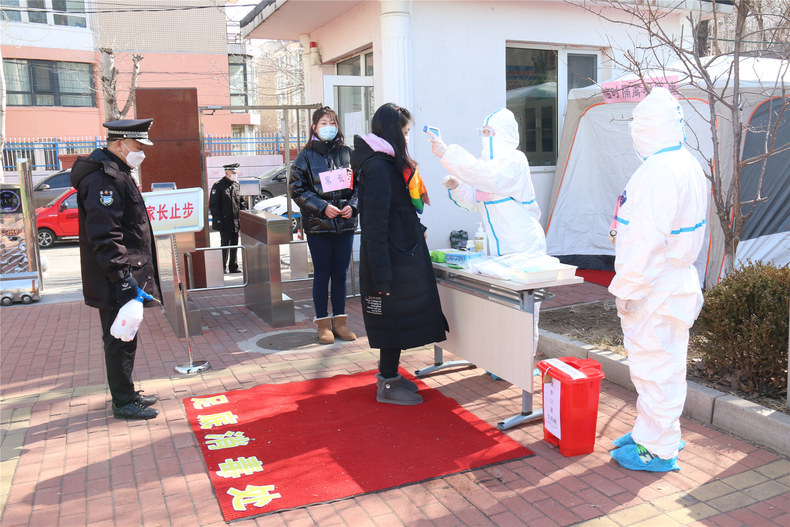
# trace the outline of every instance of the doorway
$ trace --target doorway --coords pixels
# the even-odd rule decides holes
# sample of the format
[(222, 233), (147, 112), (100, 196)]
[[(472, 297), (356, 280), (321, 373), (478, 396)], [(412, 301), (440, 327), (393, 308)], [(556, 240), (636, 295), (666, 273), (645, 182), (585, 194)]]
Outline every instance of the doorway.
[(357, 76), (335, 75), (333, 76), (324, 76), (324, 104), (331, 107), (337, 112), (341, 129), (349, 145), (353, 144), (352, 138), (356, 134), (365, 134), (370, 132), (370, 122), (374, 109), (373, 76)]

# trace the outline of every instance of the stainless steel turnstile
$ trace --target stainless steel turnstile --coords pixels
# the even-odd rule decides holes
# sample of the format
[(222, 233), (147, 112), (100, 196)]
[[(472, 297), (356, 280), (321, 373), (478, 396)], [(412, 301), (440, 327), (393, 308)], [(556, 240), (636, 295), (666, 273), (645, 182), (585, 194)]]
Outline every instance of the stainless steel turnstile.
[(240, 242), (246, 251), (246, 285), (244, 289), (244, 297), (245, 305), (260, 318), (272, 327), (280, 327), (293, 325), (295, 320), (293, 300), (283, 293), (281, 272), (280, 245), (289, 244), (291, 224), (287, 218), (262, 211), (244, 210), (240, 212)]

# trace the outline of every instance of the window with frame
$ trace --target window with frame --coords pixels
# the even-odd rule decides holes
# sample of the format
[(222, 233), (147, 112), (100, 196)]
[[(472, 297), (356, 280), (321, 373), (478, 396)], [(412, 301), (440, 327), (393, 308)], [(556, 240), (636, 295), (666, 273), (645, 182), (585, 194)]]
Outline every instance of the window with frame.
[(88, 27), (84, 0), (0, 0), (0, 7), (8, 8), (0, 11), (0, 19), (8, 21), (37, 24), (42, 24), (84, 28)]
[(93, 68), (91, 64), (81, 63), (18, 59), (4, 59), (3, 64), (6, 83), (7, 101), (8, 106), (51, 106), (74, 107), (95, 107), (95, 99), (93, 87)]
[[(22, 13), (20, 7), (20, 0), (0, 0), (0, 20), (2, 21), (21, 22), (22, 18)], [(11, 9), (5, 9), (7, 8), (13, 8)]]
[(568, 90), (596, 83), (598, 79), (598, 57), (596, 53), (573, 52), (563, 53), (558, 49), (543, 49), (523, 47), (506, 47), (506, 76), (507, 106), (515, 115), (519, 125), (520, 148), (527, 156), (531, 166), (556, 166), (558, 152), (560, 104), (565, 103)]
[(229, 74), (230, 96), (230, 104), (233, 105), (243, 106), (248, 104), (247, 86), (247, 64), (244, 56), (238, 55), (229, 55)]
[(361, 76), (373, 76), (373, 55), (372, 50), (368, 52), (362, 53), (336, 63), (336, 75)]

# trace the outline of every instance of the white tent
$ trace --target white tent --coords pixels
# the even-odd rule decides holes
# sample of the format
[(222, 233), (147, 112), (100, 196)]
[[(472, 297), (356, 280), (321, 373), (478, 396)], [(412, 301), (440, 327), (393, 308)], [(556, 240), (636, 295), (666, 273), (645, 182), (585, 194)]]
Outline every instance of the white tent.
[[(615, 201), (641, 162), (633, 149), (628, 126), (636, 102), (606, 102), (599, 85), (570, 91), (560, 146), (552, 198), (548, 213), (547, 236), (548, 253), (566, 262), (587, 269), (613, 270), (614, 250), (607, 237), (610, 227)], [(740, 263), (747, 259), (768, 261), (780, 266), (790, 263), (790, 151), (770, 157), (766, 165), (761, 194), (770, 198), (759, 205), (745, 226), (736, 257)], [(787, 70), (788, 64), (775, 59), (743, 58), (740, 64), (740, 97), (745, 135), (742, 160), (765, 152), (766, 124), (775, 122), (778, 109), (783, 105), (782, 90), (790, 90), (790, 74)], [(710, 125), (710, 109), (705, 92), (678, 67), (670, 67), (647, 77), (675, 80), (686, 121), (687, 144), (708, 172), (704, 158), (711, 158), (713, 149)], [(721, 276), (724, 256), (724, 239), (714, 205), (709, 204), (706, 245), (697, 263), (701, 281), (709, 285), (717, 282)], [(759, 162), (743, 169), (741, 200), (751, 200), (757, 192), (757, 182), (762, 166)], [(720, 91), (729, 91), (731, 59), (723, 58), (707, 69)], [(734, 149), (731, 127), (724, 125), (728, 118), (724, 114), (717, 116), (720, 152)], [(790, 117), (785, 112), (775, 137), (775, 145), (790, 144)], [(732, 156), (720, 155), (725, 190), (732, 176)], [(612, 85), (624, 85), (635, 77), (618, 78)]]

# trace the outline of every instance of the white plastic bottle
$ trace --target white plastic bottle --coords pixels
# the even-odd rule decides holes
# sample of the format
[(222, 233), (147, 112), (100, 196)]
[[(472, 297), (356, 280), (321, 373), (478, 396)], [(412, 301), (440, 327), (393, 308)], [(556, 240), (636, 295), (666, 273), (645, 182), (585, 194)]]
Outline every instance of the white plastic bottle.
[(482, 223), (478, 223), (478, 229), (475, 234), (475, 238), (474, 242), (475, 246), (475, 252), (485, 252), (485, 231), (483, 230)]
[(153, 300), (152, 296), (146, 293), (138, 287), (136, 297), (125, 304), (121, 307), (115, 320), (110, 328), (110, 332), (112, 336), (126, 342), (133, 340), (142, 322), (144, 309), (142, 304), (146, 300)]

